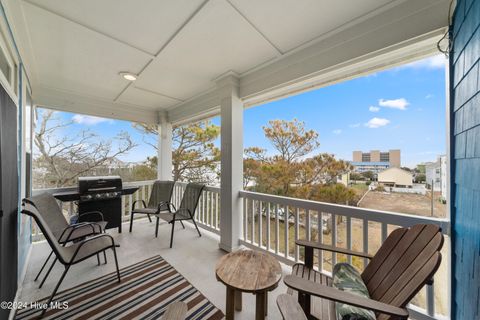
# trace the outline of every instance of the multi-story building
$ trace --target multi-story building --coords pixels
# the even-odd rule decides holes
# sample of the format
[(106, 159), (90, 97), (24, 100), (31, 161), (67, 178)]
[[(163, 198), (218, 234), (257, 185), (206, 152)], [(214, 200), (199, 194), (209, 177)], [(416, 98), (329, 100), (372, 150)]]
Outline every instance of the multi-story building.
[(401, 155), (400, 150), (396, 149), (397, 150), (389, 150), (388, 152), (384, 152), (377, 150), (373, 150), (369, 152), (353, 151), (352, 160), (351, 164), (354, 168), (354, 171), (359, 173), (363, 172), (370, 171), (377, 173), (392, 167), (400, 168), (401, 164)]
[(441, 192), (442, 198), (446, 200), (447, 194), (447, 159), (446, 155), (440, 155), (435, 162), (429, 162), (425, 164), (426, 182), (427, 186), (434, 191)]

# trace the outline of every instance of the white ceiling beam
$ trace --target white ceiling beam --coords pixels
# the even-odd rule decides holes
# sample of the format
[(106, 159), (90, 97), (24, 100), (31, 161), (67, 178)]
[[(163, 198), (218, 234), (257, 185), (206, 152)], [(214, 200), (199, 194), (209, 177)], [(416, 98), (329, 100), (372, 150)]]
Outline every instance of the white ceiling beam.
[(177, 125), (187, 122), (190, 122), (207, 118), (212, 117), (218, 115), (220, 111), (219, 107), (220, 103), (220, 96), (217, 89), (215, 89), (202, 94), (196, 97), (185, 102), (172, 107), (168, 108), (167, 112), (169, 121)]
[(150, 109), (145, 109), (140, 106), (122, 103), (113, 103), (112, 101), (96, 97), (87, 96), (61, 90), (44, 86), (40, 86), (33, 92), (33, 99), (38, 106), (61, 111), (76, 113), (100, 117), (153, 124), (158, 123), (158, 112)]

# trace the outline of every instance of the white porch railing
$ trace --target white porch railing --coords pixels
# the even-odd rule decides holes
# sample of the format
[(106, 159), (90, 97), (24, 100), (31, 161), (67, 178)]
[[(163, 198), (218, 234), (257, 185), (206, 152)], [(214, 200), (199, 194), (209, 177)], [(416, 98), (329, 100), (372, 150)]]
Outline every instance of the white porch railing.
[[(198, 226), (202, 228), (217, 234), (220, 234), (220, 187), (206, 186), (203, 190), (197, 208), (195, 215), (195, 220)], [(180, 204), (184, 190), (187, 184), (183, 182), (176, 182), (172, 197), (172, 201), (177, 208)]]
[[(203, 191), (199, 201), (195, 217), (198, 226), (212, 232), (219, 234), (220, 218), (220, 189), (216, 187), (207, 186)], [(148, 181), (126, 182), (122, 184), (127, 187), (140, 187), (135, 193), (122, 197), (122, 222), (129, 221), (132, 208), (132, 203), (137, 200), (143, 200), (148, 202), (154, 180)], [(184, 189), (187, 183), (177, 182), (175, 185), (172, 197), (172, 201), (177, 208), (180, 204)], [(58, 201), (67, 216), (71, 216), (75, 214), (77, 205), (73, 202), (62, 202)], [(76, 190), (76, 187), (69, 187), (65, 188), (59, 188), (41, 189), (33, 190), (32, 194), (34, 195), (45, 192), (54, 193)], [(35, 241), (43, 240), (43, 236), (37, 226), (33, 223), (32, 230), (32, 240)]]
[[(428, 286), (415, 298), (410, 306), (411, 315), (415, 319), (448, 319), (450, 285), (448, 281), (450, 273), (450, 223), (448, 219), (441, 219), (388, 212), (277, 196), (245, 191), (241, 191), (239, 196), (243, 199), (242, 232), (241, 244), (251, 248), (263, 250), (273, 255), (281, 261), (290, 265), (303, 260), (303, 249), (295, 245), (295, 239), (307, 239), (338, 247), (373, 253), (377, 250), (391, 231), (400, 226), (410, 226), (420, 223), (433, 223), (441, 227), (446, 239), (442, 254), (444, 258), (433, 286)], [(214, 233), (220, 234), (220, 188), (207, 186), (202, 193), (195, 217), (198, 226)], [(122, 221), (129, 221), (133, 201), (142, 199), (147, 201), (154, 181), (126, 182), (124, 186), (139, 186), (138, 192), (122, 198)], [(364, 268), (366, 261), (356, 257), (318, 252), (314, 262), (319, 270), (329, 274), (335, 262), (348, 261), (360, 269)], [(186, 183), (176, 182), (171, 200), (177, 207), (180, 203)], [(74, 203), (62, 203), (63, 209), (71, 214), (76, 211)], [(47, 191), (53, 193), (76, 188), (34, 190), (34, 194)], [(43, 239), (41, 233), (33, 227), (33, 241)], [(439, 274), (441, 270), (445, 274)]]
[[(340, 248), (346, 248), (364, 252), (375, 253), (391, 231), (401, 226), (410, 226), (420, 223), (431, 223), (439, 225), (447, 238), (450, 233), (450, 222), (446, 219), (442, 219), (387, 212), (278, 196), (245, 191), (241, 191), (240, 195), (243, 199), (243, 229), (241, 243), (245, 246), (252, 248), (265, 250), (283, 262), (290, 265), (303, 260), (303, 249), (294, 244), (296, 239), (307, 239)], [(434, 285), (430, 285), (414, 299), (410, 307), (412, 317), (416, 319), (438, 319), (445, 318), (448, 313), (448, 294), (439, 291), (449, 290), (449, 284), (445, 285), (450, 270), (449, 261), (449, 241), (446, 241), (443, 251), (443, 266), (446, 273), (443, 277), (438, 277), (438, 271)], [(366, 259), (338, 254), (317, 251), (314, 261), (316, 268), (325, 273), (330, 273), (336, 262), (347, 261), (354, 264), (358, 269), (363, 269), (367, 263)], [(443, 283), (446, 288), (439, 289)]]

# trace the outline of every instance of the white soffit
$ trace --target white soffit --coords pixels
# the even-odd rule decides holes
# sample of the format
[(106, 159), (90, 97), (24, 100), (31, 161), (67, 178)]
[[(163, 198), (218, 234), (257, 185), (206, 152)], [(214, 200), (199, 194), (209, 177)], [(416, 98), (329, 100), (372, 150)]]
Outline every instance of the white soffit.
[(228, 0), (245, 16), (278, 48), (284, 53), (304, 44), (330, 31), (334, 30), (351, 21), (359, 18), (381, 7), (386, 4), (396, 2), (392, 0), (338, 0), (332, 1), (304, 0), (300, 1), (296, 0)]
[(254, 28), (225, 1), (221, 0), (214, 0), (208, 2), (202, 9), (178, 34), (141, 75), (138, 81), (138, 85), (144, 88), (163, 93), (185, 100), (214, 86), (213, 79), (229, 70), (241, 73), (276, 56), (277, 52)]

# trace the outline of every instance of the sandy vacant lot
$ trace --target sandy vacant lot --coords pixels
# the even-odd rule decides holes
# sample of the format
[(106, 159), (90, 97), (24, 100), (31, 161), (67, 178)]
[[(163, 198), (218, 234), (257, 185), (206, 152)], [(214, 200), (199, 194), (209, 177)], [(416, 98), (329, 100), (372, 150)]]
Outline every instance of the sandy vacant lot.
[[(388, 211), (411, 214), (426, 216), (431, 216), (431, 199), (430, 194), (425, 195), (398, 193), (392, 193), (369, 191), (359, 205), (359, 207)], [(446, 217), (446, 205), (435, 199), (434, 204), (434, 217)], [(437, 194), (434, 198), (438, 199)]]

